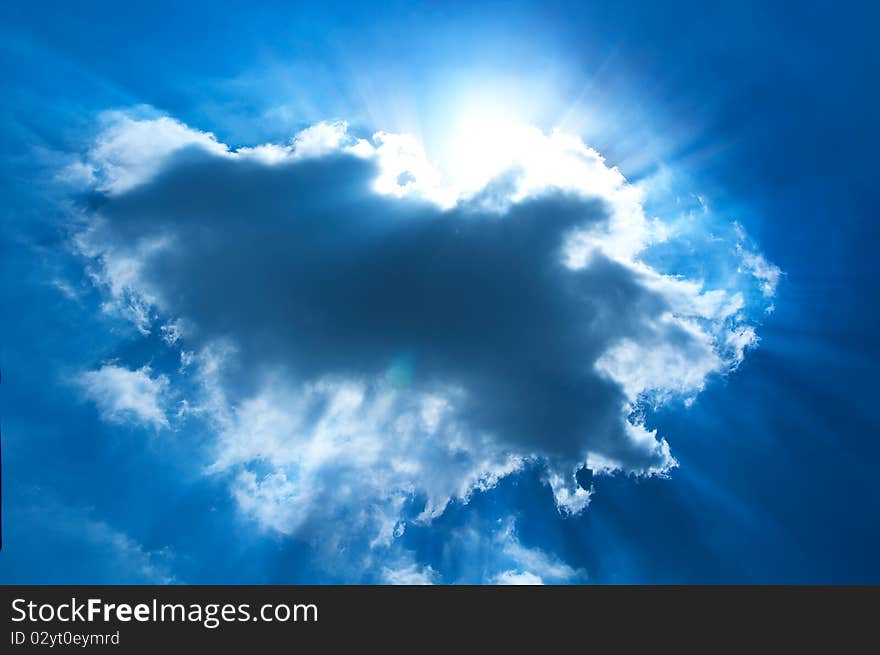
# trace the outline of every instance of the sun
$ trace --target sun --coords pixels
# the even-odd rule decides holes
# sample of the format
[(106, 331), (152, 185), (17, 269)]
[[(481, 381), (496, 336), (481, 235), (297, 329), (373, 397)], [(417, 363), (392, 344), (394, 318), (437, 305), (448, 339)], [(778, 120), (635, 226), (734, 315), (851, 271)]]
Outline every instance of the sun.
[(520, 165), (533, 154), (528, 151), (529, 144), (534, 142), (534, 127), (501, 113), (476, 110), (468, 113), (450, 129), (450, 139), (447, 150), (441, 162), (445, 175), (452, 185), (463, 193), (473, 192), (483, 188), (493, 179)]

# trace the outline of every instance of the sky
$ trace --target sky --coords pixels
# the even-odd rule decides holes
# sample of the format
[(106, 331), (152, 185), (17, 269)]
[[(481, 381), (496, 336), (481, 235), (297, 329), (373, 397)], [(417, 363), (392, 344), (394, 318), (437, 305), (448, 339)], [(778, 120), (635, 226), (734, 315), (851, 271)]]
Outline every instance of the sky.
[(468, 3), (4, 3), (0, 25), (0, 189), (0, 327), (3, 583), (381, 584), (563, 584), (880, 583), (880, 444), (874, 398), (878, 369), (877, 184), (877, 10), (866, 3), (662, 3)]

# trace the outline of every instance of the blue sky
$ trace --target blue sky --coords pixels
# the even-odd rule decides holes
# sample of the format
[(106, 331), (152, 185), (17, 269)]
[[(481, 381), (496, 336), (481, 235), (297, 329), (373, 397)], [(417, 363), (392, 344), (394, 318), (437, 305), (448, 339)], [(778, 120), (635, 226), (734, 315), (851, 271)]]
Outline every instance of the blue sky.
[[(798, 10), (759, 3), (649, 5), (642, 3), (398, 3), (165, 5), (7, 4), (0, 31), (3, 209), (0, 348), (3, 455), (3, 540), (0, 581), (27, 583), (593, 582), (598, 583), (878, 583), (880, 542), (877, 420), (871, 403), (877, 380), (876, 169), (876, 10), (856, 3), (809, 3)], [(579, 266), (546, 266), (562, 239), (581, 228), (589, 233)]]

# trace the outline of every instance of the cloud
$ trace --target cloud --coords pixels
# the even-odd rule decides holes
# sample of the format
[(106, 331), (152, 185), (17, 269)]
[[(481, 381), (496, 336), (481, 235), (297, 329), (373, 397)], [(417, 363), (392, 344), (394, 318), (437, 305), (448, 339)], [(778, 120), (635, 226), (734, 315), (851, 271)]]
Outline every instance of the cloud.
[(509, 570), (503, 572), (497, 576), (493, 582), (499, 585), (544, 585), (543, 580), (535, 574), (527, 571), (523, 572)]
[(159, 170), (170, 155), (186, 147), (199, 147), (216, 154), (223, 154), (227, 147), (218, 143), (213, 134), (195, 131), (168, 117), (161, 116), (151, 120), (137, 120), (121, 112), (107, 112), (102, 117), (103, 129), (88, 153), (85, 162), (79, 161), (72, 163), (70, 170), (77, 173), (81, 179), (84, 175), (98, 189), (104, 192), (115, 194), (126, 192), (141, 183)]
[(173, 555), (170, 549), (149, 550), (126, 534), (114, 529), (105, 522), (92, 520), (79, 525), (89, 540), (110, 549), (117, 562), (122, 574), (119, 579), (129, 579), (142, 580), (149, 584), (181, 584), (174, 574), (171, 565)]
[[(320, 123), (288, 142), (232, 150), (212, 137), (166, 117), (141, 119), (114, 113), (81, 164), (94, 172), (76, 240), (111, 311), (121, 311), (145, 333), (159, 326), (167, 344), (180, 350), (192, 392), (186, 414), (204, 422), (215, 436), (208, 475), (226, 475), (239, 508), (265, 528), (285, 534), (322, 535), (328, 552), (336, 549), (340, 525), (367, 538), (370, 549), (387, 548), (410, 521), (430, 521), (453, 499), (463, 500), (533, 460), (541, 460), (561, 511), (581, 512), (591, 497), (575, 480), (577, 469), (663, 476), (677, 464), (665, 439), (641, 420), (640, 404), (691, 401), (711, 377), (733, 370), (756, 340), (742, 288), (718, 287), (649, 266), (644, 256), (659, 239), (668, 250), (674, 237), (644, 216), (641, 192), (575, 136), (523, 127), (490, 140), (501, 154), (476, 159), (465, 175), (449, 181), (412, 136), (378, 133), (368, 140), (350, 135), (344, 123)], [(86, 376), (84, 385), (110, 420), (131, 416), (156, 427), (169, 425), (160, 403), (169, 382), (149, 371), (107, 366)], [(496, 574), (507, 579), (564, 579), (571, 573), (522, 551), (517, 565)]]
[[(750, 244), (745, 231), (739, 223), (735, 223), (734, 227), (738, 238), (736, 249), (741, 259), (741, 268), (760, 282), (760, 289), (765, 298), (771, 298), (775, 296), (777, 287), (782, 274), (781, 268), (767, 261), (761, 253), (755, 251)], [(772, 312), (772, 304), (767, 309)]]
[(50, 282), (51, 286), (60, 292), (66, 299), (73, 301), (79, 301), (80, 297), (78, 290), (67, 281), (59, 278), (53, 278)]
[(394, 568), (384, 567), (382, 573), (382, 582), (386, 584), (395, 585), (430, 585), (434, 584), (438, 574), (429, 566), (423, 567), (416, 564), (411, 564), (402, 568), (392, 569)]
[[(58, 583), (59, 578), (70, 584), (93, 584), (97, 582), (116, 584), (178, 584), (182, 582), (174, 572), (175, 555), (170, 547), (148, 548), (131, 535), (95, 516), (92, 508), (71, 505), (61, 502), (44, 488), (27, 489), (21, 503), (11, 507), (11, 516), (19, 531), (16, 541), (5, 555), (15, 558), (43, 558), (41, 562), (21, 568), (45, 577), (21, 581), (31, 584)], [(84, 565), (55, 571), (55, 567), (76, 560)], [(80, 577), (87, 571), (98, 579)]]
[(568, 565), (552, 552), (524, 542), (517, 529), (515, 517), (488, 518), (472, 511), (464, 519), (464, 523), (445, 531), (442, 546), (438, 553), (431, 555), (430, 563), (436, 570), (443, 571), (444, 577), (433, 580), (437, 583), (472, 584), (568, 584), (589, 582), (588, 571)]
[(500, 564), (510, 567), (489, 579), (494, 584), (520, 585), (549, 584), (562, 584), (585, 581), (587, 576), (585, 571), (573, 568), (539, 548), (530, 548), (523, 545), (517, 535), (513, 520), (508, 520), (494, 538), (500, 551)]
[(134, 423), (152, 427), (156, 429), (169, 427), (169, 422), (162, 407), (164, 397), (168, 390), (169, 380), (165, 375), (152, 376), (152, 370), (146, 366), (136, 370), (130, 370), (114, 364), (106, 364), (99, 369), (82, 373), (76, 382), (98, 407), (103, 419), (116, 423)]

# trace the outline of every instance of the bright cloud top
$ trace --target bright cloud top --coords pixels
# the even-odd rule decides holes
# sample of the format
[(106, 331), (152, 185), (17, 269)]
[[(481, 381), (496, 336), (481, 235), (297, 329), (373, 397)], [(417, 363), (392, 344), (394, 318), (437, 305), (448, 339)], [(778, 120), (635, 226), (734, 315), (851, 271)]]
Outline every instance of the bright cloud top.
[[(85, 374), (85, 386), (110, 420), (129, 415), (157, 428), (188, 419), (208, 427), (212, 437), (210, 475), (225, 475), (240, 509), (266, 528), (285, 534), (323, 534), (330, 546), (346, 537), (339, 524), (368, 537), (370, 548), (390, 548), (409, 520), (426, 521), (530, 462), (541, 462), (561, 511), (580, 512), (590, 500), (574, 476), (583, 465), (598, 473), (664, 474), (677, 464), (666, 441), (639, 418), (642, 403), (689, 402), (713, 376), (731, 371), (757, 342), (754, 321), (773, 297), (780, 272), (749, 246), (738, 225), (726, 250), (712, 253), (739, 274), (715, 286), (646, 264), (653, 247), (674, 248), (674, 233), (643, 210), (643, 193), (576, 136), (526, 126), (478, 123), (463, 131), (442, 166), (435, 165), (414, 137), (385, 133), (358, 139), (341, 123), (320, 123), (300, 132), (288, 143), (233, 149), (168, 117), (143, 119), (113, 112), (89, 152), (74, 167), (90, 190), (74, 240), (106, 297), (105, 309), (127, 316), (143, 333), (158, 332), (180, 355), (182, 368), (169, 379), (110, 366)], [(497, 573), (498, 581), (531, 582), (573, 575), (553, 563), (537, 562)], [(170, 384), (185, 401), (176, 418), (166, 417), (154, 399)], [(410, 564), (388, 571), (387, 578), (432, 581), (432, 573)]]

